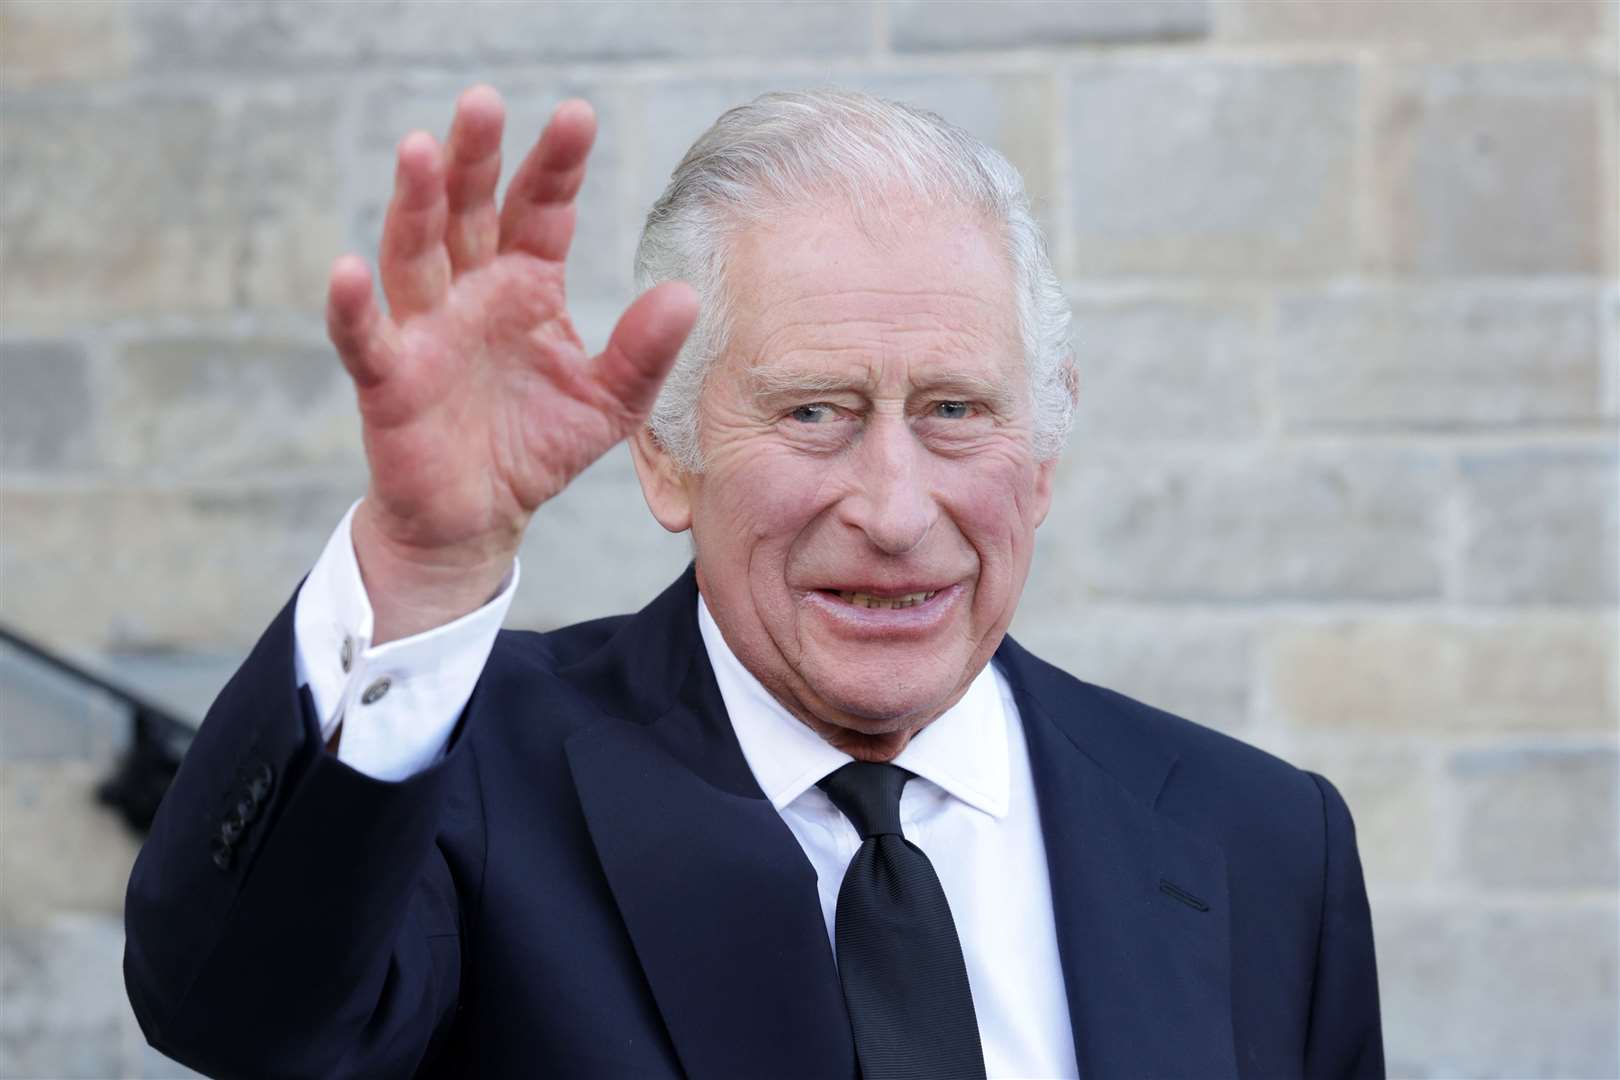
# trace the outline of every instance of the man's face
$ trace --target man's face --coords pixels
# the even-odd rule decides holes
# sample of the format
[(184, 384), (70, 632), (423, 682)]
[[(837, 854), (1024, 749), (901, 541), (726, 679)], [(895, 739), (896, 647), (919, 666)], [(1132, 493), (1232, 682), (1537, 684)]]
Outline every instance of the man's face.
[(844, 211), (827, 209), (786, 216), (737, 240), (728, 272), (734, 311), (733, 331), (702, 396), (701, 433), (706, 469), (700, 474), (682, 474), (677, 486), (693, 530), (699, 587), (727, 642), (749, 670), (788, 708), (835, 745), (859, 757), (882, 760), (896, 755), (913, 733), (956, 701), (998, 646), (1012, 617), (1029, 567), (1034, 533), (1049, 507), (1052, 465), (1033, 458), (1030, 395), (1016, 319), (1012, 274), (993, 232), (967, 212), (895, 212), (863, 230)]

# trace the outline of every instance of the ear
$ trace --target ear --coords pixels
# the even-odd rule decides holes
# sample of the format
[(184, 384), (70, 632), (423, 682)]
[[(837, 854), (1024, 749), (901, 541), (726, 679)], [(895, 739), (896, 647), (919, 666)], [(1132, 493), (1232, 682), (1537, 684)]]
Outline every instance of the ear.
[(1037, 464), (1037, 472), (1035, 480), (1035, 524), (1038, 528), (1044, 522), (1050, 509), (1054, 492), (1054, 479), (1059, 457), (1055, 456)]
[(634, 465), (645, 500), (653, 515), (665, 529), (673, 533), (684, 532), (690, 528), (692, 519), (691, 496), (688, 486), (689, 475), (685, 472), (657, 439), (649, 426), (643, 424), (629, 440)]

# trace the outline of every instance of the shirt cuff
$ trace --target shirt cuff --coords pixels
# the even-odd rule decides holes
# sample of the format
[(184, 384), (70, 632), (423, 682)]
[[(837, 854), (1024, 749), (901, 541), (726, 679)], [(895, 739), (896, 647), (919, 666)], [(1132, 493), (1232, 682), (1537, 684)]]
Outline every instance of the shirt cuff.
[(309, 685), (325, 741), (343, 723), (338, 760), (373, 778), (392, 781), (405, 779), (438, 761), (482, 671), (515, 593), (521, 571), (516, 561), (494, 597), (481, 608), (432, 630), (372, 647), (373, 615), (353, 547), (351, 525), (358, 500), (343, 518), (298, 593), (294, 616), (296, 677), (300, 685)]

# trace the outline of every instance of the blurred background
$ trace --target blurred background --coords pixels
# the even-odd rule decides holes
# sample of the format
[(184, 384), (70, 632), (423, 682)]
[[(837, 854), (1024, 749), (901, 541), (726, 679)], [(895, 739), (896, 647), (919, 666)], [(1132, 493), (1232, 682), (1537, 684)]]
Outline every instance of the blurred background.
[[(1616, 61), (1620, 6), (1612, 0), (1148, 0), (1069, 2), (352, 3), (0, 1), (0, 622), (193, 722), (307, 569), (365, 478), (351, 393), (320, 325), (326, 270), (341, 251), (374, 252), (396, 139), (415, 126), (443, 133), (458, 89), (489, 80), (509, 101), (508, 161), (515, 163), (561, 96), (585, 95), (602, 117), (570, 272), (575, 311), (593, 348), (627, 300), (638, 223), (685, 146), (725, 108), (771, 88), (845, 84), (932, 108), (1003, 150), (1023, 171), (1073, 300), (1083, 405), (1014, 634), (1066, 669), (1259, 744), (1336, 780), (1356, 814), (1375, 918), (1391, 1074), (1415, 1077), (1613, 1077), (1617, 1075), (1617, 417), (1620, 413)], [(7, 1077), (185, 1075), (143, 1046), (121, 990), (121, 894), (138, 838), (92, 796), (132, 737), (129, 709), (13, 649), (0, 649), (0, 1073)], [(622, 449), (593, 468), (535, 520), (511, 624), (539, 629), (639, 607), (684, 566), (688, 548), (647, 515)]]

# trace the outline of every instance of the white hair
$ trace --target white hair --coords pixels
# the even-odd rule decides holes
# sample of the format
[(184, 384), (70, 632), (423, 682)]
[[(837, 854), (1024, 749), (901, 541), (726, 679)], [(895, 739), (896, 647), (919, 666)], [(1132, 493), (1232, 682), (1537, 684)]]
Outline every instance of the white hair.
[(1032, 398), (1034, 451), (1040, 461), (1060, 454), (1072, 424), (1075, 386), (1069, 339), (1070, 309), (1032, 214), (1020, 174), (1002, 155), (933, 113), (859, 92), (826, 89), (767, 94), (723, 114), (690, 148), (647, 217), (636, 253), (636, 279), (641, 290), (670, 279), (690, 282), (701, 298), (701, 316), (662, 388), (649, 421), (654, 435), (684, 470), (702, 471), (698, 406), (708, 370), (724, 348), (731, 316), (724, 276), (730, 239), (739, 231), (795, 205), (824, 203), (829, 194), (842, 196), (857, 212), (898, 185), (912, 198), (964, 208), (1000, 225), (1014, 279), (1018, 318)]

